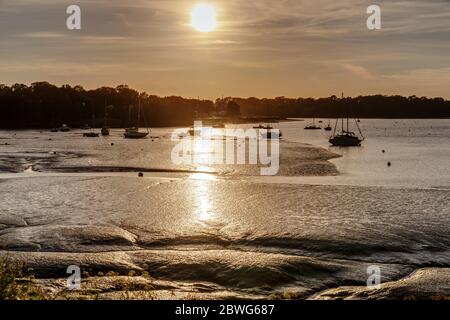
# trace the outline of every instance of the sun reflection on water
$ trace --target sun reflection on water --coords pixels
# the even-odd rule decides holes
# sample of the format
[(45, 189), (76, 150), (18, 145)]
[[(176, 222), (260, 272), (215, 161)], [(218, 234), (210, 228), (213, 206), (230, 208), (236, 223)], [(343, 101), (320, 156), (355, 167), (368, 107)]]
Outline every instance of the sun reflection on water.
[[(217, 179), (217, 177), (215, 175), (207, 173), (203, 173), (203, 172), (201, 173), (194, 173), (190, 175), (189, 179), (194, 180), (201, 180), (212, 181), (216, 181)], [(201, 171), (210, 171), (210, 168), (204, 167), (205, 168), (201, 167), (196, 169), (196, 170)]]
[(211, 181), (215, 181), (217, 179), (214, 175), (203, 173), (195, 173), (190, 176), (190, 179), (195, 180), (193, 190), (196, 204), (195, 217), (198, 221), (205, 222), (214, 219), (215, 215), (213, 210), (213, 206), (211, 186)]

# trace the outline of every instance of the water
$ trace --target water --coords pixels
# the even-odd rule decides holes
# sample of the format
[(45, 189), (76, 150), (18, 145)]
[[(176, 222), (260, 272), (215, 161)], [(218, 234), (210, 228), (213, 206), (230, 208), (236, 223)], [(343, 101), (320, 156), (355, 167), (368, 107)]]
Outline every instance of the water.
[[(39, 276), (64, 276), (67, 264), (77, 264), (93, 269), (125, 271), (129, 269), (145, 269), (155, 278), (166, 282), (176, 291), (227, 292), (227, 296), (244, 297), (278, 296), (287, 290), (305, 298), (324, 289), (349, 284), (366, 285), (367, 267), (374, 264), (381, 267), (383, 281), (396, 280), (423, 266), (445, 267), (450, 266), (450, 170), (447, 163), (450, 156), (450, 120), (363, 120), (361, 126), (367, 139), (361, 148), (347, 149), (329, 148), (325, 131), (304, 131), (305, 122), (280, 123), (284, 136), (280, 151), (282, 161), (279, 176), (261, 178), (251, 166), (176, 166), (171, 163), (169, 154), (174, 143), (169, 139), (174, 128), (157, 129), (151, 133), (159, 138), (128, 142), (121, 139), (121, 131), (115, 129), (111, 137), (91, 140), (80, 138), (80, 132), (56, 134), (34, 132), (0, 132), (0, 145), (6, 142), (10, 145), (0, 147), (0, 196), (0, 247), (21, 253), (30, 260)], [(137, 178), (136, 170), (148, 169), (144, 178)], [(334, 153), (343, 156), (334, 159)], [(94, 170), (100, 166), (106, 170)]]
[[(383, 119), (385, 120), (369, 119), (358, 123), (367, 139), (363, 143), (361, 148), (344, 148), (330, 147), (327, 137), (331, 134), (323, 131), (310, 131), (300, 130), (306, 123), (286, 123), (283, 131), (288, 139), (293, 141), (310, 143), (325, 148), (343, 156), (332, 161), (338, 168), (341, 174), (333, 183), (366, 185), (405, 186), (432, 187), (449, 186), (450, 168), (448, 161), (450, 157), (450, 120), (431, 120), (425, 119), (397, 120)], [(328, 120), (323, 120), (323, 127), (327, 124)], [(354, 123), (351, 129), (356, 130)], [(388, 167), (388, 161), (392, 166)]]

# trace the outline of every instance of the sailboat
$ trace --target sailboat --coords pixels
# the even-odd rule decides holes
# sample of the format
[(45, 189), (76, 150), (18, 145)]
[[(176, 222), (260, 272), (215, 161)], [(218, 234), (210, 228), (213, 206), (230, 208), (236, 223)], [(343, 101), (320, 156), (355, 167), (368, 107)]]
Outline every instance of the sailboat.
[[(339, 132), (337, 131), (339, 119), (340, 118), (336, 119), (336, 123), (333, 135), (330, 137), (329, 141), (333, 146), (346, 147), (352, 147), (361, 146), (361, 144), (365, 139), (362, 133), (357, 121), (355, 121), (356, 126), (359, 131), (359, 136), (349, 130), (349, 118), (347, 114), (346, 121), (346, 126), (344, 125), (345, 119), (341, 117), (341, 131)], [(344, 98), (342, 93), (342, 99)]]
[[(99, 137), (99, 133), (98, 133), (91, 131), (92, 132), (85, 133), (84, 132), (83, 137), (94, 138)], [(95, 111), (93, 109), (92, 117), (93, 120), (92, 129), (96, 128), (95, 127)]]
[(262, 124), (257, 125), (259, 126), (253, 126), (253, 129), (259, 129), (272, 130), (273, 128), (273, 126), (268, 124), (264, 125)]
[(110, 130), (106, 127), (102, 127), (101, 132), (102, 136), (109, 136), (110, 134)]
[[(147, 132), (140, 132), (138, 127), (133, 127), (125, 129), (124, 138), (129, 139), (141, 139), (146, 138), (149, 134), (148, 128), (147, 127)], [(140, 122), (141, 105), (140, 101), (140, 97), (139, 96), (138, 109), (138, 125), (139, 127)]]
[(273, 124), (267, 124), (267, 125), (259, 129), (262, 130), (261, 136), (265, 139), (280, 139), (283, 135), (281, 131), (282, 130), (276, 129), (275, 130)]
[(71, 131), (71, 129), (68, 125), (64, 124), (62, 126), (57, 129), (61, 132), (67, 132)]
[(261, 136), (265, 139), (278, 139), (282, 138), (283, 135), (281, 131), (282, 130), (278, 130), (270, 129), (265, 132), (261, 133)]
[(107, 108), (106, 98), (105, 101), (104, 118), (104, 124), (101, 130), (102, 137), (103, 136), (108, 136), (110, 135), (110, 131), (107, 125), (108, 107)]
[(313, 119), (313, 123), (308, 125), (303, 129), (307, 130), (320, 130), (321, 128), (321, 127), (316, 125), (315, 118)]
[(324, 129), (326, 131), (332, 131), (331, 121), (329, 119), (328, 124)]

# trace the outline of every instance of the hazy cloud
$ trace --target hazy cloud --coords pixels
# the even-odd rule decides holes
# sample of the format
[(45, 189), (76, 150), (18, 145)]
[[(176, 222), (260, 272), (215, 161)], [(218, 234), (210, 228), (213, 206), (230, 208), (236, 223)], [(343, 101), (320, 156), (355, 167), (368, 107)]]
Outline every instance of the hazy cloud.
[[(67, 82), (93, 86), (126, 83), (157, 94), (178, 94), (209, 97), (218, 95), (269, 96), (327, 96), (345, 90), (347, 94), (386, 93), (415, 94), (417, 90), (426, 94), (448, 96), (444, 80), (450, 67), (450, 2), (442, 0), (421, 1), (417, 0), (393, 0), (376, 1), (382, 8), (383, 30), (370, 32), (366, 27), (366, 8), (374, 1), (364, 0), (260, 0), (256, 1), (228, 0), (202, 0), (216, 5), (220, 24), (216, 32), (201, 35), (189, 26), (189, 13), (197, 0), (139, 0), (131, 1), (107, 0), (80, 0), (76, 2), (82, 9), (83, 26), (81, 31), (68, 31), (65, 27), (67, 1), (49, 0), (0, 0), (0, 56), (4, 62), (0, 66), (0, 83), (28, 82), (45, 79), (60, 84)], [(427, 84), (423, 79), (434, 82), (434, 88)]]

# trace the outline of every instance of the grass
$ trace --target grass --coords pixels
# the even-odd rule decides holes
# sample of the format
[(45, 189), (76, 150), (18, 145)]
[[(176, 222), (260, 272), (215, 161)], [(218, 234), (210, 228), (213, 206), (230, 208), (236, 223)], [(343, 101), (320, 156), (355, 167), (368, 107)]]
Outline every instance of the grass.
[(35, 286), (34, 279), (32, 276), (25, 275), (24, 270), (24, 264), (20, 262), (12, 261), (7, 256), (0, 259), (0, 300), (41, 300), (45, 299), (43, 293)]
[[(121, 276), (115, 272), (99, 272), (93, 278), (87, 271), (83, 274), (85, 281), (83, 290), (75, 291), (69, 291), (65, 287), (59, 292), (55, 294), (45, 294), (43, 290), (38, 284), (34, 276), (30, 274), (31, 270), (25, 268), (25, 264), (14, 259), (10, 259), (8, 255), (4, 257), (0, 257), (0, 301), (7, 300), (25, 300), (84, 299), (99, 299), (102, 294), (116, 294), (115, 298), (129, 300), (138, 299), (145, 293), (149, 293), (151, 298), (151, 293), (154, 289), (153, 285), (145, 281), (139, 281), (138, 274), (134, 271), (130, 271), (128, 276)], [(140, 276), (145, 279), (149, 279), (148, 272), (143, 272)], [(132, 279), (136, 277), (136, 280)]]

